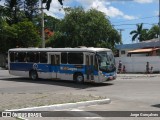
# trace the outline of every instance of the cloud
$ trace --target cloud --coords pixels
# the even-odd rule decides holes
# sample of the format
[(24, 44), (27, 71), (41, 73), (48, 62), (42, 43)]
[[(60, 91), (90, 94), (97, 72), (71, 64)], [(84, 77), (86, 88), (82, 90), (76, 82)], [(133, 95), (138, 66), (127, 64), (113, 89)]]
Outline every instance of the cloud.
[(63, 18), (64, 14), (65, 14), (63, 9), (62, 8), (62, 7), (58, 1), (59, 0), (54, 0), (53, 2), (52, 0), (49, 11), (45, 10), (45, 13), (48, 15), (53, 16), (57, 18)]
[(159, 15), (159, 11), (154, 11), (154, 13), (157, 17)]
[[(131, 20), (131, 19), (135, 19), (136, 17), (128, 15), (124, 13), (120, 10), (119, 9), (112, 6), (110, 2), (106, 2), (106, 0), (65, 0), (64, 3), (64, 5), (68, 5), (68, 6), (73, 7), (76, 5), (74, 4), (81, 6), (86, 10), (88, 10), (92, 8), (96, 9), (104, 13), (105, 13), (106, 16), (113, 17), (120, 17), (124, 19)], [(49, 11), (46, 11), (47, 14), (58, 18), (63, 18), (64, 14), (65, 14), (62, 8), (61, 10), (61, 6), (62, 7), (59, 3), (58, 0), (54, 0), (53, 2), (52, 0), (51, 6)], [(65, 7), (67, 6), (63, 6)]]
[(121, 17), (128, 20), (135, 19), (136, 17), (128, 15), (127, 15), (121, 11), (119, 9), (112, 6), (111, 6), (109, 2), (107, 4), (106, 2), (101, 0), (102, 1), (98, 0), (94, 0), (92, 4), (91, 3), (90, 8), (94, 8), (104, 13), (105, 13), (106, 16), (113, 17)]
[(2, 5), (4, 5), (4, 0), (0, 0), (0, 5), (4, 6)]
[(128, 20), (133, 20), (138, 18), (138, 17), (126, 15), (123, 15), (124, 18)]

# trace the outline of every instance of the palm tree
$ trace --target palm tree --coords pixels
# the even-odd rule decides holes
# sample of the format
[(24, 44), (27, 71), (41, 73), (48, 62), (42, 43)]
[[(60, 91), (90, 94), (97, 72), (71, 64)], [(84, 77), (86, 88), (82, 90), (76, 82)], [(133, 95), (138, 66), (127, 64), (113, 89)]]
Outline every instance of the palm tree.
[(149, 37), (150, 39), (157, 38), (158, 38), (159, 34), (159, 26), (157, 25), (156, 25), (152, 26), (152, 27), (149, 31), (149, 33), (148, 31)]
[(137, 30), (134, 30), (130, 32), (130, 35), (134, 34), (132, 37), (132, 41), (135, 41), (137, 38), (140, 42), (146, 40), (148, 37), (147, 33), (148, 29), (143, 29), (143, 23), (140, 24), (137, 24)]

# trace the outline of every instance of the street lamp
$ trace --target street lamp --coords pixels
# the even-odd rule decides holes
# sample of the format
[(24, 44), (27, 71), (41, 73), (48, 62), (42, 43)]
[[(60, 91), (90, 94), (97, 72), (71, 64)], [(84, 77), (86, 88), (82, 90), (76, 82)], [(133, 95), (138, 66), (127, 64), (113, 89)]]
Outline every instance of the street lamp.
[(117, 29), (119, 30), (121, 42), (122, 42), (122, 31), (124, 31), (124, 29)]

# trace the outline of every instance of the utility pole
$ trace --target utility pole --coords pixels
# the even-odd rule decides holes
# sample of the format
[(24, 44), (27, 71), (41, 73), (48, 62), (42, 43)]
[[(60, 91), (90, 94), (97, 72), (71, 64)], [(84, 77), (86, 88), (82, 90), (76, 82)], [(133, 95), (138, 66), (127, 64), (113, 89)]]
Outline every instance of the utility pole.
[(159, 24), (158, 22), (159, 28), (159, 41), (160, 39), (160, 0), (159, 1)]
[(117, 29), (119, 30), (121, 42), (122, 42), (122, 31), (124, 31), (124, 29)]
[(42, 32), (42, 48), (45, 48), (45, 39), (44, 26), (44, 13), (43, 8), (44, 10), (43, 5), (43, 4), (42, 0), (41, 1), (41, 18)]

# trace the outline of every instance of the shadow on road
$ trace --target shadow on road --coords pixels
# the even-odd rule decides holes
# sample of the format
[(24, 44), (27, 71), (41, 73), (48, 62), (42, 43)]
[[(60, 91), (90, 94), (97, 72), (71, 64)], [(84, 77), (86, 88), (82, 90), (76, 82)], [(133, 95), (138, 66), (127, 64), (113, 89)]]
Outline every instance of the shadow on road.
[(155, 107), (160, 108), (160, 104), (155, 104), (157, 105), (152, 105), (152, 107)]
[(80, 89), (84, 89), (92, 87), (96, 87), (109, 86), (113, 85), (113, 83), (86, 83), (88, 82), (81, 84), (75, 83), (74, 81), (58, 80), (42, 79), (35, 80), (35, 81), (28, 78), (18, 77), (16, 78), (0, 78), (0, 81), (10, 81), (19, 82), (30, 83), (43, 84), (54, 85), (63, 86), (75, 88)]

